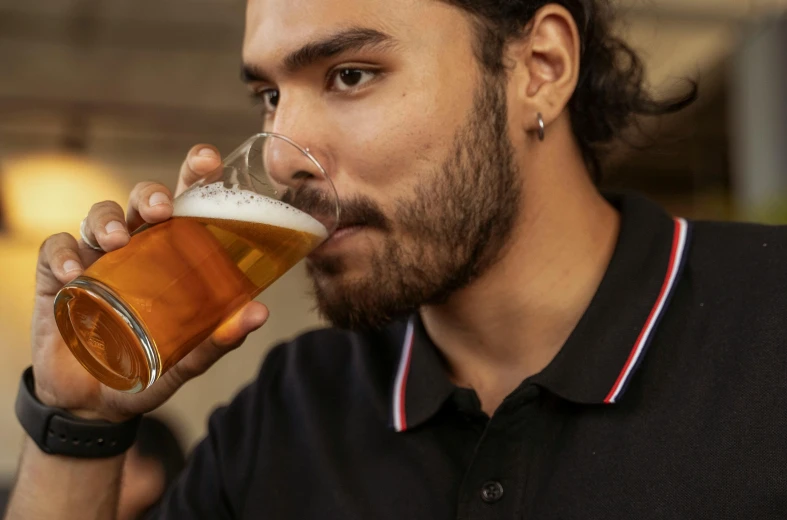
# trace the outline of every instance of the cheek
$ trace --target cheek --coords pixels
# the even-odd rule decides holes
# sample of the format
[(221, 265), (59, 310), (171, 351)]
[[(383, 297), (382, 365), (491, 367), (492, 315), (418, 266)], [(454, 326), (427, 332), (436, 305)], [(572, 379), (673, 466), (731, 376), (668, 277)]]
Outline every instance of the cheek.
[(452, 108), (448, 99), (435, 93), (428, 93), (423, 89), (413, 89), (406, 91), (400, 90), (345, 104), (344, 109), (336, 111), (337, 128), (341, 129), (333, 140), (337, 148), (334, 155), (337, 159), (339, 170), (345, 174), (350, 191), (358, 190), (380, 201), (403, 196), (411, 192), (414, 184), (422, 181), (439, 167), (451, 146), (458, 122), (457, 113), (463, 111), (454, 104)]

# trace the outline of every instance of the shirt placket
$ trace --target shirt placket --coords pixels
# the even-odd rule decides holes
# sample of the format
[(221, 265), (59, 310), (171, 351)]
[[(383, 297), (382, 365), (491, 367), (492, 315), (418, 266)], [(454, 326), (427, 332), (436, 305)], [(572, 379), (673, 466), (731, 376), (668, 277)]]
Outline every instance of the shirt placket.
[(518, 519), (522, 517), (524, 496), (530, 470), (533, 448), (533, 440), (541, 436), (537, 433), (542, 429), (537, 402), (539, 390), (533, 386), (522, 389), (505, 402), (489, 421), (475, 448), (474, 455), (466, 471), (460, 489), (457, 507), (457, 518), (461, 520)]

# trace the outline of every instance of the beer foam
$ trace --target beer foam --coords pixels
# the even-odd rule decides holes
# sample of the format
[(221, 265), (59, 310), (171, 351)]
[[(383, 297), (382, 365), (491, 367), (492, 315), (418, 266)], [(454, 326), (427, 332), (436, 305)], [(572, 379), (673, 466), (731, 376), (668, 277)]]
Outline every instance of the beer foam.
[(322, 238), (327, 237), (328, 233), (324, 225), (310, 215), (290, 205), (235, 186), (228, 188), (221, 183), (214, 183), (189, 189), (174, 200), (173, 209), (173, 216), (224, 219), (271, 225), (309, 233)]

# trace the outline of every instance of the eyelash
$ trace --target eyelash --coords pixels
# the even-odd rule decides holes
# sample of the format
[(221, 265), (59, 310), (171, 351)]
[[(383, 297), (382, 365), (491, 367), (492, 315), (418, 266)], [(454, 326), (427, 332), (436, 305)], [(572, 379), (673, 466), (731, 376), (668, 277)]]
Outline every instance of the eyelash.
[(262, 114), (264, 116), (269, 112), (265, 104), (266, 102), (264, 97), (266, 92), (271, 89), (266, 89), (259, 91), (254, 91), (249, 93), (249, 97), (252, 107), (259, 107)]
[[(381, 70), (373, 68), (352, 67), (348, 66), (342, 66), (330, 70), (326, 77), (325, 85), (326, 89), (335, 79), (337, 75), (344, 71), (357, 71), (374, 74), (373, 78), (360, 86), (343, 91), (338, 92), (342, 94), (352, 94), (363, 89), (368, 85), (374, 82), (383, 74)], [(267, 117), (276, 111), (274, 110), (269, 110), (266, 104), (265, 96), (267, 92), (276, 91), (277, 89), (266, 88), (261, 90), (255, 91), (250, 93), (251, 102), (253, 106), (261, 107), (262, 116)]]

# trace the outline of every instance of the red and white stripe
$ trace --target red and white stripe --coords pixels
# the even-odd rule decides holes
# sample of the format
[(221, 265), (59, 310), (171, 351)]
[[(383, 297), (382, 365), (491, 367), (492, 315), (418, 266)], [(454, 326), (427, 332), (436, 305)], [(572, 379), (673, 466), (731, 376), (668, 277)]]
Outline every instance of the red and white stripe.
[(406, 413), (405, 408), (406, 386), (410, 366), (414, 337), (414, 321), (412, 317), (408, 322), (401, 355), (400, 361), (394, 386), (393, 401), (393, 419), (394, 427), (397, 432), (401, 432), (407, 430)]
[(688, 225), (684, 219), (676, 218), (674, 222), (674, 234), (670, 259), (665, 279), (658, 298), (645, 324), (636, 341), (624, 366), (615, 383), (605, 399), (604, 403), (615, 403), (621, 392), (627, 385), (632, 374), (647, 346), (654, 330), (664, 311), (666, 303), (675, 285), (676, 278), (684, 259), (686, 248)]

